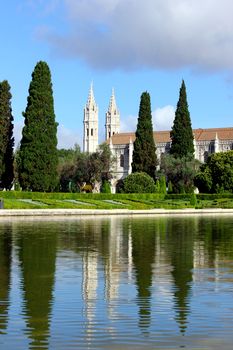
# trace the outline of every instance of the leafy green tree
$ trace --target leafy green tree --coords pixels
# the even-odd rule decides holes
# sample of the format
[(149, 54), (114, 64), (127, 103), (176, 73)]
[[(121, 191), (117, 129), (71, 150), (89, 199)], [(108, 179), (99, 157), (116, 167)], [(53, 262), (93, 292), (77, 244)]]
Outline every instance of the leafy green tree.
[(138, 173), (132, 173), (125, 178), (124, 181), (123, 188), (123, 192), (128, 193), (154, 193), (156, 189), (155, 187), (155, 183), (152, 177), (151, 177), (146, 173), (140, 172), (136, 172)]
[(14, 175), (14, 168), (13, 164), (14, 162), (13, 149), (14, 145), (13, 128), (13, 118), (11, 104), (11, 98), (12, 96), (10, 91), (10, 87), (9, 82), (5, 80), (0, 83), (0, 187), (9, 190), (12, 186)]
[(114, 158), (108, 145), (104, 143), (100, 145), (97, 151), (91, 154), (87, 153), (79, 153), (76, 159), (76, 164), (74, 174), (74, 178), (73, 176), (74, 181), (79, 187), (81, 189), (84, 183), (90, 185), (94, 188), (95, 183), (104, 183), (104, 181), (109, 181), (112, 177), (111, 168), (112, 170), (112, 165), (114, 161)]
[(188, 108), (186, 89), (184, 81), (183, 80), (180, 90), (179, 99), (177, 105), (177, 110), (176, 108), (174, 123), (170, 135), (172, 141), (171, 146), (170, 153), (176, 158), (182, 158), (184, 157), (192, 159), (194, 158), (194, 152), (193, 135), (190, 116)]
[(74, 148), (68, 149), (59, 149), (58, 152), (58, 166), (59, 184), (59, 188), (61, 192), (75, 192), (80, 191), (79, 187), (76, 184), (74, 180), (74, 176), (76, 171), (77, 160), (81, 152), (79, 145), (75, 145)]
[(171, 155), (165, 155), (162, 159), (160, 168), (162, 173), (166, 176), (167, 180), (172, 184), (172, 193), (192, 193), (194, 188), (194, 178), (199, 168), (199, 161), (192, 159), (191, 161), (189, 157), (177, 158)]
[(200, 170), (196, 175), (194, 179), (194, 184), (198, 189), (200, 193), (207, 193), (211, 192), (212, 186), (213, 184), (211, 172), (209, 167), (205, 164), (203, 164), (200, 168)]
[(153, 132), (152, 120), (151, 109), (150, 96), (148, 92), (142, 92), (140, 104), (138, 120), (136, 132), (136, 138), (134, 144), (133, 158), (132, 167), (132, 172), (145, 172), (149, 175), (154, 178), (156, 169), (157, 162), (155, 142), (154, 143)]
[(76, 158), (79, 153), (81, 152), (80, 149), (79, 145), (76, 144), (74, 147), (75, 148), (65, 149), (58, 149), (58, 160), (59, 166), (61, 166), (66, 163), (75, 161)]
[(27, 106), (23, 115), (25, 119), (19, 153), (19, 163), (18, 168), (20, 184), (23, 190), (42, 191), (54, 191), (58, 182), (57, 168), (58, 164), (57, 143), (57, 124), (55, 120), (54, 106), (51, 76), (50, 70), (46, 62), (40, 61), (36, 65), (32, 74), (32, 78), (29, 89), (29, 95), (27, 99)]
[(200, 171), (195, 178), (195, 183), (198, 188), (200, 192), (211, 192), (213, 193), (226, 191), (227, 192), (233, 192), (233, 151), (228, 151), (226, 152), (222, 152), (213, 154), (207, 159), (207, 163), (201, 166)]

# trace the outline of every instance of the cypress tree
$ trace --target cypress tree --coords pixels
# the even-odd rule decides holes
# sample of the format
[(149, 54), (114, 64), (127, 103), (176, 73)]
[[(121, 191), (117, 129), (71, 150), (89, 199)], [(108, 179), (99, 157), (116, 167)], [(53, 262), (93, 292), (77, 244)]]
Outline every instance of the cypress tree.
[(179, 99), (177, 105), (177, 110), (176, 108), (174, 123), (170, 135), (172, 142), (171, 146), (170, 153), (176, 158), (188, 157), (190, 159), (194, 159), (194, 152), (193, 135), (190, 116), (188, 108), (186, 89), (185, 84), (183, 80), (181, 85)]
[(153, 132), (152, 120), (151, 109), (150, 96), (148, 92), (142, 92), (140, 104), (138, 120), (136, 132), (136, 138), (134, 144), (133, 158), (132, 167), (132, 172), (145, 172), (154, 178), (156, 169), (157, 161), (155, 142), (154, 143)]
[(10, 87), (9, 82), (5, 80), (0, 83), (0, 178), (1, 188), (4, 188), (8, 190), (11, 189), (13, 181), (14, 176), (13, 161), (13, 149), (14, 145), (13, 128), (13, 118), (11, 104), (11, 98), (12, 96), (10, 91)]
[(32, 79), (29, 88), (29, 95), (27, 99), (27, 104), (26, 109), (23, 115), (25, 119), (19, 153), (19, 181), (23, 190), (42, 191), (53, 191), (58, 183), (57, 168), (58, 164), (57, 141), (57, 124), (55, 120), (54, 106), (51, 76), (50, 70), (46, 62), (40, 61), (36, 65), (32, 75)]

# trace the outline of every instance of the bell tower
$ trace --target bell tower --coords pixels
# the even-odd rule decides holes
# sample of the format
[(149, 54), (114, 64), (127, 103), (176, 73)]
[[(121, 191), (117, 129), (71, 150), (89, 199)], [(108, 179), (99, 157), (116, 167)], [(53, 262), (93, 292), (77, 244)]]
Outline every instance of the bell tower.
[(120, 114), (116, 104), (114, 89), (112, 89), (112, 94), (111, 96), (109, 105), (108, 110), (106, 113), (105, 135), (105, 138), (106, 140), (112, 136), (120, 131)]
[(93, 88), (93, 84), (91, 82), (91, 85), (86, 105), (84, 109), (84, 118), (83, 125), (84, 123), (83, 144), (83, 151), (85, 152), (92, 153), (96, 151), (98, 146), (98, 107), (95, 101), (94, 96)]

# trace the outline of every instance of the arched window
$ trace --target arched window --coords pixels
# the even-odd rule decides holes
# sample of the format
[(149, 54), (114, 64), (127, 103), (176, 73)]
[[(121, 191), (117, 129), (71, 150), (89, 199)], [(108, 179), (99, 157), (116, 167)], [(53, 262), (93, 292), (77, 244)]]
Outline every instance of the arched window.
[(93, 136), (93, 129), (91, 129), (91, 136)]
[(206, 163), (209, 156), (209, 152), (207, 151), (205, 151), (204, 154), (204, 162)]
[(89, 129), (87, 127), (87, 136), (89, 136)]

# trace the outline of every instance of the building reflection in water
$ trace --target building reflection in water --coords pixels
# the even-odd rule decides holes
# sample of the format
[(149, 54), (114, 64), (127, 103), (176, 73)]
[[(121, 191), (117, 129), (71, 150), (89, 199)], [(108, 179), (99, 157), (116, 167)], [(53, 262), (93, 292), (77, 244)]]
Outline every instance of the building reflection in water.
[[(48, 348), (51, 335), (52, 304), (54, 309), (64, 307), (66, 300), (62, 300), (62, 304), (56, 305), (64, 295), (58, 293), (58, 300), (53, 300), (57, 242), (59, 236), (59, 251), (74, 250), (76, 255), (61, 255), (60, 264), (65, 256), (77, 270), (75, 275), (79, 284), (78, 294), (71, 302), (81, 303), (75, 308), (81, 310), (80, 314), (65, 315), (82, 334), (77, 336), (91, 346), (101, 332), (107, 338), (116, 339), (122, 329), (122, 325), (128, 324), (133, 334), (137, 334), (135, 328), (140, 330), (140, 334), (153, 336), (159, 330), (172, 328), (185, 336), (191, 321), (191, 302), (193, 298), (193, 286), (195, 282), (207, 281), (206, 270), (212, 270), (207, 280), (213, 282), (210, 286), (218, 292), (223, 272), (224, 261), (233, 261), (233, 231), (222, 221), (217, 219), (207, 220), (197, 216), (181, 218), (176, 217), (136, 218), (126, 218), (113, 216), (104, 219), (85, 219), (56, 223), (18, 223), (14, 225), (13, 239), (15, 251), (20, 264), (20, 280), (23, 314), (26, 325), (26, 334), (30, 342), (30, 348)], [(12, 248), (11, 224), (2, 225), (5, 234), (0, 234), (0, 333), (6, 332), (8, 323)], [(72, 277), (67, 269), (67, 283)]]

